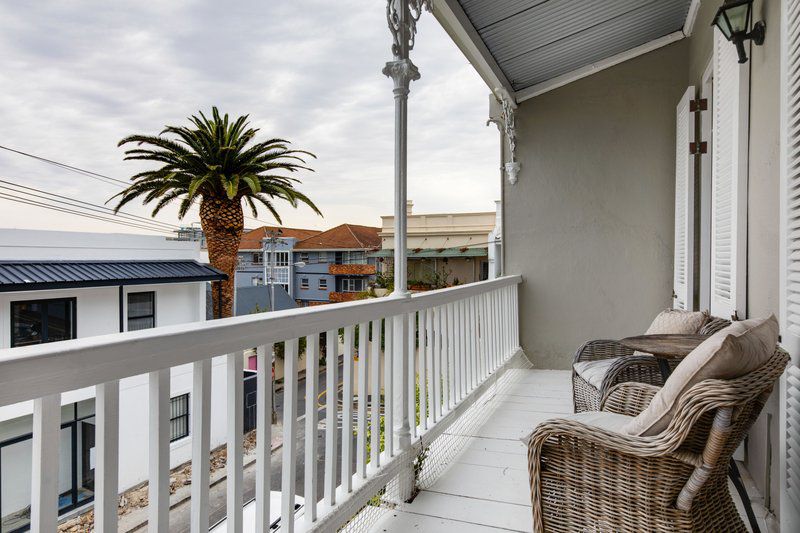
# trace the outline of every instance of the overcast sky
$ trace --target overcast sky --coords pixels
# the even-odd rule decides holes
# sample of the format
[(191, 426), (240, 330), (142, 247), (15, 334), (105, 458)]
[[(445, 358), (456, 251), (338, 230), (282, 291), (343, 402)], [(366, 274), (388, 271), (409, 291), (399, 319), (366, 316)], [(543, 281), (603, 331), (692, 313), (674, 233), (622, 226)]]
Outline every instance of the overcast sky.
[[(57, 0), (0, 3), (0, 144), (122, 179), (137, 171), (137, 165), (124, 161), (117, 140), (131, 133), (158, 133), (165, 124), (183, 124), (187, 116), (215, 105), (232, 115), (248, 114), (264, 137), (283, 137), (319, 156), (312, 164), (316, 172), (302, 175), (302, 190), (314, 199), (326, 217), (322, 220), (306, 208), (279, 207), (285, 226), (323, 228), (346, 222), (378, 226), (380, 215), (392, 214), (393, 111), (392, 82), (379, 72), (391, 55), (384, 0), (275, 0), (122, 2)], [(412, 58), (423, 77), (412, 85), (410, 101), (409, 196), (415, 203), (415, 212), (490, 211), (499, 195), (498, 131), (486, 125), (489, 90), (430, 13), (424, 14)], [(0, 178), (101, 204), (120, 188), (0, 150)], [(0, 198), (0, 227), (110, 231), (136, 231), (15, 203)], [(160, 221), (177, 222), (174, 209), (159, 215)], [(129, 211), (149, 215), (150, 209), (131, 204)], [(185, 221), (197, 221), (196, 210)], [(259, 218), (271, 222), (265, 211)]]

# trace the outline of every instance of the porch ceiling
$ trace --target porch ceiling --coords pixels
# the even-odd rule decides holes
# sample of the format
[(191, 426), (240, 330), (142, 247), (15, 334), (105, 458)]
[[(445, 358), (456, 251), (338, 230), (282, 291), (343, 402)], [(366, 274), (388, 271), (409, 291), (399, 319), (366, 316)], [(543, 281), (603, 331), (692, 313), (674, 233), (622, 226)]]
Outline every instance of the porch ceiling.
[[(692, 0), (606, 0), (602, 2), (574, 0), (444, 0), (437, 16), (468, 57), (476, 53), (484, 56), (478, 61), (469, 57), (479, 70), (489, 70), (487, 80), (495, 79), (519, 100), (546, 89), (549, 82), (589, 69), (583, 76), (598, 69), (598, 64), (616, 60), (622, 54), (642, 49), (641, 53), (681, 38), (690, 31), (697, 2)], [(465, 46), (464, 39), (474, 41)], [(453, 26), (461, 26), (454, 32)]]

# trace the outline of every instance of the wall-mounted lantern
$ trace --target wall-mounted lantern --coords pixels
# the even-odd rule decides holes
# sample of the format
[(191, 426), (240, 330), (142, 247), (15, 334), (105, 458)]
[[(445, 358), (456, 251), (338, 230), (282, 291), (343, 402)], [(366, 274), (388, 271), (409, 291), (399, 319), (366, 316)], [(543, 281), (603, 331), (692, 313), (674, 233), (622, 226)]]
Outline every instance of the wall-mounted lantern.
[(758, 21), (751, 28), (752, 20), (752, 8), (753, 0), (726, 0), (718, 10), (711, 26), (717, 26), (728, 41), (733, 42), (736, 47), (739, 57), (739, 63), (744, 63), (748, 60), (744, 46), (744, 41), (751, 40), (757, 45), (763, 45), (766, 26), (764, 21)]

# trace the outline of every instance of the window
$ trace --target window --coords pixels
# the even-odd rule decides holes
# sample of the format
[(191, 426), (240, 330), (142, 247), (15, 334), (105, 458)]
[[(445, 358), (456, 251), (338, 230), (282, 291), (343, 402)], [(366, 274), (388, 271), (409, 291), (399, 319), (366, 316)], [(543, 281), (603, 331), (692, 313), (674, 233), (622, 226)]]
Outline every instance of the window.
[(329, 281), (325, 278), (320, 278), (318, 284), (319, 291), (320, 290), (327, 290), (328, 286), (327, 281)]
[(303, 289), (309, 289), (309, 279), (307, 278), (301, 278), (300, 284), (300, 288)]
[(346, 251), (342, 252), (335, 252), (335, 264), (362, 264), (366, 263), (366, 256), (365, 252), (361, 251)]
[(251, 262), (256, 265), (261, 264), (262, 262), (262, 252), (254, 252), (253, 254), (252, 252)]
[(360, 292), (364, 290), (364, 280), (361, 278), (347, 278), (342, 280), (342, 292)]
[(309, 261), (309, 254), (307, 253), (300, 253), (300, 262), (308, 263)]
[(260, 276), (254, 276), (251, 280), (251, 285), (254, 286), (258, 286), (263, 285), (263, 278)]
[(282, 252), (275, 252), (275, 265), (278, 267), (287, 267), (289, 263), (289, 254), (286, 250)]
[(185, 437), (189, 436), (189, 393), (170, 398), (170, 442), (174, 442)]
[(76, 338), (76, 298), (67, 298), (65, 299), (57, 299), (15, 302), (11, 302), (11, 329), (12, 333), (11, 346), (14, 347), (67, 340)]
[(133, 331), (147, 329), (155, 327), (155, 292), (136, 292), (134, 293), (128, 293), (128, 308), (127, 331)]
[(328, 261), (328, 256), (327, 252), (319, 252), (318, 255), (318, 262), (321, 263), (327, 263)]

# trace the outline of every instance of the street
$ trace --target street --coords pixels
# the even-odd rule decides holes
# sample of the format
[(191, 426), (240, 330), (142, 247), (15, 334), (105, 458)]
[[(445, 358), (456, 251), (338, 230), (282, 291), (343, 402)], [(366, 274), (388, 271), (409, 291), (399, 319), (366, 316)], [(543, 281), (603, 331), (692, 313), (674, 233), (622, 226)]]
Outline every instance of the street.
[[(296, 494), (305, 498), (304, 474), (305, 470), (305, 407), (307, 400), (305, 396), (305, 379), (299, 379), (298, 384), (297, 462), (296, 475)], [(226, 483), (222, 482), (212, 488), (209, 495), (210, 521), (212, 525), (224, 519), (226, 515)], [(183, 533), (190, 531), (190, 500), (185, 501), (170, 511), (170, 531)], [(322, 499), (324, 492), (323, 486), (325, 462), (325, 424), (323, 423), (316, 429), (318, 481), (316, 499)], [(281, 491), (283, 447), (272, 453), (271, 464), (271, 490)], [(244, 494), (243, 500), (245, 504), (255, 497), (255, 481), (256, 463), (244, 468), (243, 476)], [(279, 422), (283, 422), (283, 389), (275, 393), (275, 402)], [(320, 371), (317, 376), (319, 393), (325, 391), (325, 371)], [(336, 476), (338, 485), (341, 479), (341, 457), (337, 454)], [(326, 413), (325, 407), (318, 407), (318, 420), (324, 421)], [(339, 447), (341, 447), (341, 425), (335, 429), (339, 434)], [(339, 363), (338, 376), (342, 376), (342, 365)], [(355, 436), (350, 436), (353, 440), (352, 449), (355, 450)], [(353, 453), (353, 469), (355, 469), (355, 453)], [(312, 400), (316, 403), (316, 398)]]

